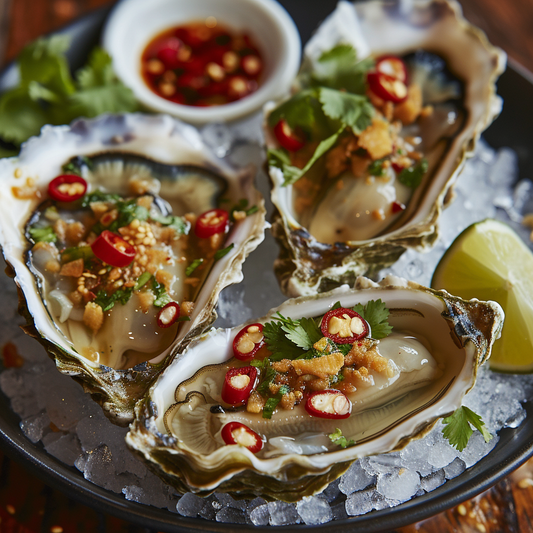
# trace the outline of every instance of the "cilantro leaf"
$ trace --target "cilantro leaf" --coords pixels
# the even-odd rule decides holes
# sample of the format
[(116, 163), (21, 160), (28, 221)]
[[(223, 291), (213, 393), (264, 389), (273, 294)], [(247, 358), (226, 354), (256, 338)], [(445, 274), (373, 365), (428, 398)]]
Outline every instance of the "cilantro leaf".
[(236, 244), (232, 243), (226, 247), (215, 252), (214, 258), (215, 262), (219, 260), (226, 255), (234, 248), (235, 245)]
[(270, 358), (274, 361), (278, 361), (284, 359), (295, 359), (304, 354), (306, 352), (300, 348), (287, 338), (285, 333), (282, 328), (282, 323), (278, 322), (267, 322), (264, 326), (263, 333), (265, 337), (265, 341), (272, 354)]
[(132, 91), (119, 81), (112, 68), (112, 59), (106, 51), (99, 47), (95, 47), (89, 57), (87, 65), (78, 71), (76, 76), (78, 88), (77, 92), (71, 96), (70, 100), (74, 114), (93, 117), (106, 112), (137, 111), (138, 105)]
[(133, 288), (129, 287), (131, 288), (119, 289), (110, 295), (104, 290), (100, 290), (97, 294), (94, 303), (101, 306), (104, 312), (106, 312), (113, 308), (116, 302), (120, 302), (123, 306), (128, 302), (131, 297), (133, 293)]
[(293, 166), (283, 166), (284, 181), (283, 186), (292, 185), (306, 173), (307, 173), (317, 160), (334, 146), (339, 136), (344, 130), (344, 123), (339, 130), (329, 137), (320, 142), (311, 158), (309, 160), (303, 169), (299, 169)]
[(316, 103), (316, 92), (313, 90), (302, 90), (280, 105), (271, 112), (268, 118), (269, 127), (274, 127), (281, 119), (285, 119), (289, 126), (293, 129), (298, 129), (311, 130), (317, 121), (317, 114), (320, 110)]
[(390, 313), (384, 302), (380, 299), (376, 300), (370, 300), (364, 307), (361, 303), (353, 307), (353, 310), (360, 314), (368, 323), (370, 326), (372, 338), (377, 339), (383, 338), (389, 335), (393, 329), (388, 322), (388, 318)]
[(260, 382), (257, 388), (257, 391), (264, 394), (269, 392), (269, 384), (272, 382), (276, 375), (276, 371), (272, 367), (268, 358), (265, 358), (262, 365), (261, 372)]
[(156, 222), (158, 222), (162, 225), (174, 228), (179, 234), (188, 235), (190, 228), (191, 224), (182, 217), (170, 215), (166, 216), (155, 214), (150, 214), (149, 218)]
[(64, 55), (70, 44), (70, 38), (63, 35), (55, 35), (49, 38), (42, 38), (32, 43), (23, 49), (18, 58), (18, 63), (21, 81), (21, 85), (26, 86), (33, 81), (46, 87), (55, 93), (64, 97), (69, 95), (75, 92), (74, 83), (70, 74), (69, 66), (65, 55)]
[(138, 205), (135, 198), (125, 201), (121, 200), (117, 201), (116, 208), (118, 212), (118, 216), (108, 227), (109, 230), (115, 232), (120, 228), (128, 225), (135, 219), (142, 221), (149, 219), (149, 212), (146, 207)]
[(0, 98), (0, 137), (4, 140), (19, 145), (33, 135), (37, 135), (44, 124), (67, 124), (80, 115), (93, 116), (105, 112), (135, 111), (139, 107), (131, 90), (123, 85), (112, 71), (111, 60), (106, 52), (98, 48), (94, 50), (86, 67), (80, 70), (76, 77), (76, 81), (72, 78), (65, 52), (69, 48), (70, 40), (68, 36), (57, 35), (49, 38), (42, 38), (25, 47), (18, 57), (20, 81), (18, 86), (4, 93)]
[(51, 243), (55, 242), (59, 239), (51, 226), (47, 226), (45, 227), (30, 227), (28, 230), (29, 233), (34, 242), (47, 242)]
[(72, 115), (77, 116), (95, 117), (104, 113), (133, 112), (138, 109), (138, 105), (131, 90), (118, 81), (111, 84), (95, 87), (74, 93), (70, 97), (70, 111)]
[(342, 448), (344, 449), (350, 446), (352, 446), (356, 444), (354, 440), (350, 439), (351, 440), (348, 440), (344, 437), (340, 428), (336, 428), (335, 432), (332, 432), (334, 433), (328, 435), (331, 440), (333, 443), (338, 445)]
[(368, 167), (368, 171), (370, 175), (377, 176), (383, 176), (385, 173), (383, 164), (384, 160), (383, 159), (379, 159), (379, 160), (372, 161)]
[(357, 61), (357, 55), (355, 50), (350, 44), (340, 44), (328, 51), (324, 52), (314, 66), (314, 70), (311, 76), (313, 85), (317, 85), (340, 90), (342, 89), (351, 93), (363, 95), (366, 89), (366, 73), (374, 67), (374, 60), (371, 58), (367, 58), (361, 61)]
[(38, 135), (42, 126), (48, 122), (48, 115), (42, 107), (29, 96), (27, 86), (20, 86), (5, 92), (0, 99), (0, 135), (5, 141), (12, 142), (18, 145), (27, 139), (32, 136)]
[(398, 180), (403, 184), (411, 188), (415, 188), (419, 186), (425, 173), (427, 172), (428, 168), (428, 163), (427, 159), (423, 158), (419, 163), (414, 166), (407, 168), (403, 169), (398, 176)]
[(319, 99), (322, 104), (324, 113), (329, 117), (333, 119), (339, 119), (345, 124), (351, 127), (355, 134), (359, 134), (371, 124), (371, 120), (374, 113), (374, 108), (366, 96), (348, 93), (324, 87), (319, 90)]
[(84, 208), (89, 207), (91, 203), (98, 202), (117, 202), (121, 200), (120, 195), (111, 193), (107, 193), (101, 190), (97, 190), (85, 195), (83, 198), (81, 206)]
[(116, 78), (112, 68), (112, 60), (108, 53), (102, 48), (97, 46), (92, 51), (89, 57), (87, 65), (86, 65), (76, 72), (76, 80), (79, 87), (83, 89), (88, 89), (109, 84), (116, 80)]
[[(81, 176), (83, 172), (82, 168), (87, 167), (90, 171), (93, 167), (93, 163), (88, 157), (84, 156), (76, 156), (68, 162), (62, 166), (63, 173), (67, 173), (76, 174)], [(88, 196), (100, 194), (107, 194), (98, 190), (85, 196), (83, 200), (83, 207), (87, 207), (90, 202), (91, 201), (87, 202), (86, 198)], [(120, 197), (117, 195), (113, 195), (117, 201)]]
[(472, 426), (481, 432), (484, 438), (485, 442), (489, 442), (493, 437), (488, 431), (480, 416), (465, 406), (462, 406), (451, 415), (443, 419), (445, 426), (442, 431), (445, 438), (449, 441), (450, 445), (455, 447), (458, 451), (462, 451), (467, 445), (471, 435), (473, 434)]

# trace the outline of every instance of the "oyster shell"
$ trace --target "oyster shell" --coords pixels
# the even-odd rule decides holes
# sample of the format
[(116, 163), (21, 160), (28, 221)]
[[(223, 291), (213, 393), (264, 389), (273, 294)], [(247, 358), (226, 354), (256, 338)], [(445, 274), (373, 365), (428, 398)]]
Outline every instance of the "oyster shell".
[[(287, 318), (320, 317), (338, 300), (344, 307), (379, 299), (383, 300), (390, 311), (389, 321), (395, 334), (408, 335), (403, 341), (392, 340), (393, 351), (388, 353), (400, 370), (387, 386), (376, 384), (380, 390), (363, 396), (349, 395), (354, 407), (349, 418), (332, 420), (312, 417), (296, 407), (292, 412), (278, 409), (269, 420), (238, 407), (228, 409), (221, 400), (221, 388), (228, 365), (234, 365), (232, 342), (241, 328), (211, 330), (192, 342), (184, 353), (170, 365), (151, 388), (146, 398), (138, 403), (135, 418), (126, 439), (128, 445), (149, 463), (157, 474), (180, 491), (190, 490), (204, 495), (216, 490), (234, 492), (242, 496), (261, 495), (266, 498), (294, 501), (319, 491), (329, 482), (341, 475), (357, 457), (401, 449), (412, 440), (425, 435), (439, 418), (448, 415), (460, 406), (464, 394), (474, 385), (478, 368), (489, 357), (492, 345), (501, 332), (503, 317), (501, 307), (494, 302), (464, 301), (443, 291), (437, 291), (391, 276), (376, 284), (365, 278), (358, 278), (355, 291), (344, 286), (319, 296), (297, 298), (286, 302), (258, 322), (265, 323), (279, 311)], [(220, 436), (221, 426), (230, 421), (241, 421), (261, 435), (266, 444), (257, 455), (244, 447), (226, 446)], [(355, 439), (355, 445), (342, 450), (327, 437), (339, 427), (347, 439)], [(395, 352), (397, 346), (405, 346), (399, 351), (410, 354), (402, 361)]]
[[(73, 376), (102, 405), (107, 416), (117, 423), (124, 424), (131, 419), (135, 402), (143, 395), (151, 382), (190, 339), (204, 330), (216, 317), (214, 310), (220, 291), (228, 285), (242, 280), (242, 264), (246, 257), (264, 239), (265, 213), (262, 197), (253, 184), (255, 171), (252, 167), (236, 170), (214, 156), (206, 147), (195, 129), (167, 116), (136, 115), (103, 116), (93, 120), (78, 120), (69, 127), (45, 127), (40, 137), (31, 139), (24, 146), (19, 157), (0, 160), (0, 243), (20, 294), (20, 311), (27, 319), (26, 332), (35, 337), (43, 344), (61, 372)], [(231, 207), (243, 199), (258, 207), (257, 211), (234, 225), (223, 246), (234, 245), (230, 252), (214, 263), (193, 297), (195, 304), (189, 321), (181, 323), (166, 339), (161, 350), (157, 354), (148, 341), (141, 339), (143, 324), (132, 327), (131, 340), (123, 343), (122, 352), (136, 350), (136, 357), (128, 364), (123, 357), (98, 362), (81, 354), (72, 332), (61, 314), (60, 295), (47, 291), (47, 281), (33, 263), (25, 228), (31, 216), (39, 217), (46, 203), (41, 205), (49, 180), (61, 173), (61, 167), (69, 161), (78, 165), (92, 190), (102, 185), (108, 193), (123, 193), (135, 179), (153, 196), (161, 215), (166, 215), (170, 205), (175, 216), (191, 212), (199, 214), (217, 205), (218, 198), (223, 194)], [(121, 346), (117, 335), (128, 331), (114, 322), (107, 332), (112, 338), (108, 345)], [(183, 283), (184, 276), (177, 261), (174, 276)], [(85, 166), (82, 156), (92, 159), (92, 168)], [(182, 288), (176, 282), (175, 294), (179, 295)], [(138, 351), (147, 353), (139, 360)]]
[[(357, 275), (370, 274), (395, 262), (408, 247), (424, 252), (438, 239), (440, 214), (451, 200), (453, 187), (480, 134), (501, 110), (501, 100), (495, 93), (495, 82), (505, 65), (505, 53), (489, 44), (484, 34), (465, 20), (457, 3), (450, 0), (410, 1), (408, 9), (402, 9), (403, 4), (381, 1), (348, 3), (340, 2), (336, 10), (322, 25), (306, 47), (301, 79), (314, 68), (321, 53), (340, 43), (349, 43), (357, 50), (358, 58), (393, 54), (404, 58), (411, 66), (410, 77), (421, 83), (425, 104), (433, 104), (434, 112), (421, 131), (416, 124), (404, 128), (406, 136), (419, 136), (422, 140), (421, 151), (430, 164), (421, 184), (411, 193), (394, 178), (394, 173), (388, 168), (388, 184), (372, 188), (364, 185), (364, 179), (349, 180), (329, 180), (331, 186), (326, 184), (324, 168), (313, 168), (307, 175), (314, 186), (318, 179), (320, 189), (310, 207), (301, 211), (297, 204), (301, 195), (303, 205), (309, 202), (309, 187), (283, 186), (284, 176), (279, 168), (271, 166), (269, 172), (273, 184), (272, 200), (278, 211), (272, 230), (282, 249), (274, 267), (283, 292), (290, 296), (310, 294), (327, 290), (342, 283), (352, 283)], [(406, 210), (397, 214), (389, 207), (394, 199), (399, 204), (406, 204)], [(274, 148), (279, 145), (269, 129), (266, 133), (268, 146)]]

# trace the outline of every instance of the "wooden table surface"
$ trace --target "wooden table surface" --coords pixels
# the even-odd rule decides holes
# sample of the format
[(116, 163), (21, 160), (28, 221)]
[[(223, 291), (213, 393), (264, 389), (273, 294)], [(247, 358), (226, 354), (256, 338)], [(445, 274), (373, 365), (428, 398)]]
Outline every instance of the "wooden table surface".
[[(84, 531), (126, 531), (138, 533), (147, 530), (128, 525), (110, 517), (101, 517), (94, 511), (72, 503), (64, 496), (47, 488), (17, 465), (12, 464), (4, 457), (0, 470), (0, 532), (11, 531), (21, 533), (83, 531), (74, 526), (77, 520), (85, 523)], [(533, 532), (533, 459), (513, 474), (488, 491), (474, 499), (424, 522), (400, 529), (397, 533), (522, 533)], [(0, 65), (15, 58), (26, 44), (37, 37), (61, 27), (73, 19), (109, 3), (109, 0), (11, 0), (0, 0)], [(465, 17), (485, 31), (492, 43), (504, 49), (510, 57), (533, 72), (533, 0), (462, 0)], [(17, 481), (17, 486), (27, 484), (29, 493), (36, 500), (35, 512), (38, 518), (29, 521), (20, 514), (20, 495), (13, 491), (10, 479)]]

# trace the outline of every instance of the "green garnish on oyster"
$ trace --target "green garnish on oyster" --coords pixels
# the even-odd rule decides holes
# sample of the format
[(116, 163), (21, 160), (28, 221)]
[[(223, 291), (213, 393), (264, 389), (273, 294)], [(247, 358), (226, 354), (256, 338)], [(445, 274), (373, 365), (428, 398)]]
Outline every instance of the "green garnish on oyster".
[[(164, 472), (165, 479), (181, 491), (191, 489), (204, 495), (215, 490), (238, 491), (241, 495), (260, 494), (291, 501), (318, 490), (347, 469), (351, 461), (359, 457), (399, 449), (428, 432), (441, 415), (456, 412), (464, 395), (474, 384), (478, 366), (485, 361), (501, 329), (503, 317), (500, 307), (492, 302), (463, 301), (444, 292), (431, 290), (398, 278), (384, 279), (379, 285), (360, 278), (356, 290), (341, 289), (324, 295), (290, 300), (255, 323), (226, 330), (211, 330), (190, 344), (181, 357), (179, 370), (173, 364), (152, 388), (147, 399), (139, 404), (137, 417), (126, 442)], [(372, 327), (383, 336), (374, 340)]]

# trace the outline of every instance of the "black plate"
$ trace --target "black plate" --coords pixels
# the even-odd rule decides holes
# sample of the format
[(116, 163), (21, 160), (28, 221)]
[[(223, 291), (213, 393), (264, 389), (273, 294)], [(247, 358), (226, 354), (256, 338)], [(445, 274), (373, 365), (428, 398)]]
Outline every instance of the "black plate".
[[(79, 471), (62, 463), (47, 453), (41, 445), (31, 443), (20, 430), (18, 416), (11, 411), (8, 399), (0, 392), (0, 447), (12, 458), (26, 465), (42, 480), (71, 497), (100, 511), (149, 528), (170, 533), (203, 532), (256, 531), (262, 527), (225, 524), (199, 519), (187, 518), (167, 511), (125, 500), (122, 496), (99, 487), (84, 479)], [(334, 532), (386, 532), (425, 519), (460, 503), (487, 489), (514, 470), (533, 455), (533, 403), (528, 401), (525, 406), (528, 416), (518, 428), (501, 430), (499, 443), (488, 455), (460, 476), (446, 483), (430, 493), (393, 508), (318, 526), (281, 526), (274, 529), (281, 532), (298, 530), (302, 528)], [(493, 148), (508, 146), (518, 154), (520, 177), (533, 176), (533, 153), (529, 145), (533, 136), (533, 75), (512, 62), (498, 82), (498, 91), (505, 101), (503, 113), (487, 131), (484, 136)], [(71, 35), (73, 42), (69, 59), (74, 69), (81, 66), (92, 47), (97, 44), (102, 26), (110, 8), (106, 7), (92, 13), (60, 31)], [(302, 42), (306, 42), (321, 20), (334, 8), (336, 1), (326, 0), (281, 0), (297, 24), (301, 34)], [(0, 89), (12, 78), (14, 67), (10, 64), (0, 75)]]

